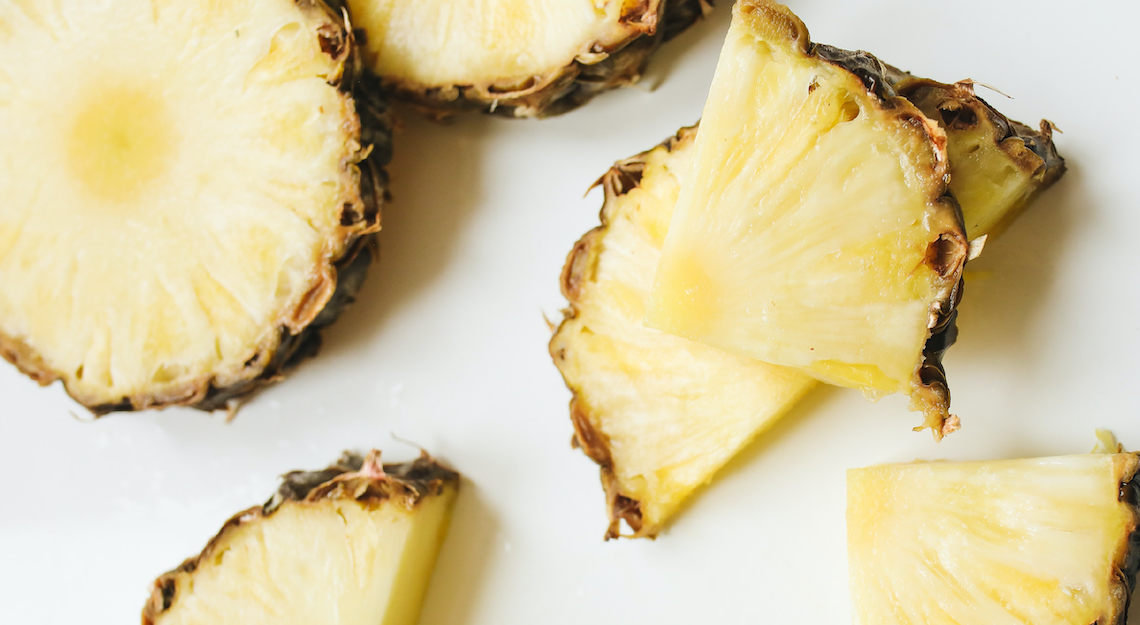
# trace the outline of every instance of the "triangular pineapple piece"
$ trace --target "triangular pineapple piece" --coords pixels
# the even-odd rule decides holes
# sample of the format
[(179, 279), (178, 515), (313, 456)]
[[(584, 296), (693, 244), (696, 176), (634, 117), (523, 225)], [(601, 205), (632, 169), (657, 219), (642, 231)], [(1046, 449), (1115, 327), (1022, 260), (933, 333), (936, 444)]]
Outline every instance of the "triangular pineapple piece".
[(319, 1), (124, 0), (115, 2), (0, 1), (0, 265), (0, 354), (43, 384), (62, 379), (70, 395), (97, 413), (170, 405), (215, 409), (280, 377), (281, 372), (317, 347), (317, 328), (330, 322), (358, 289), (370, 259), (371, 234), (378, 229), (385, 177), (378, 169), (390, 156), (387, 112), (375, 89), (360, 89), (353, 37), (341, 15)]
[[(571, 406), (576, 442), (600, 465), (610, 518), (609, 538), (617, 536), (624, 519), (639, 537), (654, 537), (693, 491), (705, 483), (745, 445), (787, 411), (814, 383), (809, 376), (735, 355), (647, 328), (641, 323), (648, 294), (693, 143), (696, 128), (687, 128), (659, 147), (616, 164), (600, 181), (606, 193), (601, 226), (585, 236), (571, 252), (563, 273), (563, 290), (572, 305), (551, 343), (551, 354), (574, 395)], [(1047, 131), (1039, 135), (1018, 122), (992, 123), (1006, 118), (975, 96), (967, 83), (949, 85), (924, 80), (905, 90), (925, 113), (938, 120), (956, 119), (941, 111), (972, 110), (977, 126), (958, 123), (947, 129), (949, 152), (1006, 156), (991, 169), (970, 166), (959, 170), (951, 160), (951, 183), (968, 223), (1008, 223), (1025, 203), (1063, 173), (1063, 166)], [(996, 175), (1020, 177), (1018, 193), (991, 193)], [(905, 82), (913, 78), (891, 68), (883, 72)], [(1025, 146), (1038, 156), (1036, 161), (1025, 152)], [(863, 56), (868, 63), (879, 63), (864, 52)], [(979, 236), (990, 232), (978, 227)]]
[(964, 81), (951, 85), (905, 75), (897, 77), (896, 88), (898, 93), (912, 102), (929, 117), (937, 121), (947, 134), (947, 149), (950, 160), (950, 188), (961, 206), (967, 235), (970, 239), (1000, 235), (1039, 193), (1050, 186), (1064, 174), (1065, 166), (1052, 141), (1053, 126), (1043, 119), (1039, 131), (1007, 118), (975, 94), (973, 81)]
[[(927, 375), (926, 341), (951, 325), (967, 248), (961, 214), (947, 187), (949, 180), (945, 133), (868, 67), (810, 42), (805, 26), (783, 6), (768, 0), (742, 0), (735, 5), (733, 21), (719, 63), (657, 273), (646, 318), (646, 325), (766, 362), (796, 367), (826, 382), (863, 389), (871, 397), (903, 391), (926, 413), (926, 425), (940, 431), (953, 430), (944, 378)], [(933, 351), (940, 351), (943, 341), (935, 337)]]
[(444, 540), (459, 485), (459, 475), (426, 455), (410, 463), (381, 465), (377, 450), (365, 457), (347, 453), (334, 465), (322, 471), (288, 473), (276, 495), (266, 504), (235, 515), (198, 555), (155, 581), (152, 595), (143, 612), (143, 625), (215, 625), (226, 623), (249, 625), (315, 625), (415, 625), (440, 545)]
[(559, 114), (581, 105), (599, 93), (637, 81), (658, 45), (687, 28), (712, 8), (711, 0), (505, 0), (458, 2), (451, 0), (341, 0), (350, 9), (355, 25), (363, 31), (370, 66), (392, 92), (438, 117), (461, 111), (484, 111), (512, 117), (541, 117)]
[(848, 543), (854, 622), (860, 625), (1119, 625), (1125, 623), (1128, 601), (1140, 560), (1139, 542), (1134, 536), (1138, 526), (1137, 486), (1133, 481), (1140, 463), (1134, 453), (1116, 453), (988, 462), (924, 463), (873, 467), (848, 471)]
[(641, 321), (668, 225), (696, 129), (684, 129), (674, 138), (652, 150), (616, 164), (601, 180), (606, 194), (601, 225), (578, 242), (568, 260), (562, 276), (562, 288), (572, 307), (550, 344), (550, 352), (575, 396), (571, 408), (576, 443), (601, 466), (610, 519), (607, 539), (619, 536), (622, 519), (634, 530), (634, 536), (654, 537), (682, 503), (743, 447), (816, 385), (814, 379), (793, 369), (771, 365), (644, 327)]

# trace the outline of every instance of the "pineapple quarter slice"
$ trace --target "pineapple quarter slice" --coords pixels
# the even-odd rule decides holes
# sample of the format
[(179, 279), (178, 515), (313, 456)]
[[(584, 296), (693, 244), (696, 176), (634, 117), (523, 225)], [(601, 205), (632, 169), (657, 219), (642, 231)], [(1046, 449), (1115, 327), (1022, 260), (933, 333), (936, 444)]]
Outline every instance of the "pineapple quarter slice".
[(679, 197), (657, 272), (645, 323), (652, 327), (770, 363), (797, 367), (829, 383), (861, 389), (871, 397), (904, 391), (927, 416), (926, 425), (942, 432), (954, 429), (943, 378), (925, 376), (927, 339), (950, 326), (968, 246), (959, 209), (948, 192), (946, 134), (855, 56), (811, 43), (805, 26), (783, 6), (766, 0), (738, 1), (694, 147), (695, 154)]
[(157, 579), (143, 613), (143, 625), (212, 625), (220, 623), (264, 624), (415, 625), (440, 546), (445, 537), (459, 484), (459, 475), (426, 455), (405, 465), (381, 465), (376, 450), (365, 458), (349, 453), (325, 471), (289, 473), (275, 496), (263, 506), (252, 508), (232, 518), (199, 555)]
[(600, 180), (605, 192), (601, 226), (585, 236), (571, 252), (562, 275), (562, 290), (572, 306), (549, 345), (552, 358), (575, 396), (570, 405), (576, 444), (600, 465), (610, 520), (606, 539), (619, 537), (623, 520), (637, 537), (655, 537), (684, 501), (753, 438), (766, 429), (815, 385), (815, 379), (795, 370), (757, 361), (645, 327), (641, 322), (660, 254), (697, 130), (688, 127), (657, 148), (618, 163)]
[(1065, 163), (1058, 153), (1052, 140), (1053, 125), (1042, 119), (1039, 131), (1007, 118), (975, 94), (973, 81), (963, 81), (951, 85), (903, 74), (894, 81), (897, 92), (912, 102), (929, 117), (937, 121), (947, 134), (947, 149), (950, 161), (950, 189), (960, 204), (968, 237), (973, 240), (983, 236), (998, 236), (1017, 218), (1037, 195), (1057, 181), (1065, 173)]
[(660, 42), (679, 33), (711, 9), (711, 0), (486, 0), (478, 2), (449, 0), (346, 0), (356, 26), (366, 33), (366, 47), (372, 70), (400, 97), (410, 100), (437, 117), (464, 110), (481, 110), (511, 117), (542, 117), (561, 113), (577, 107), (602, 91), (635, 82)]
[(369, 263), (371, 234), (378, 229), (389, 140), (386, 110), (374, 91), (359, 89), (353, 41), (340, 16), (318, 0), (167, 0), (124, 0), (114, 4), (0, 0), (0, 197), (0, 354), (43, 384), (62, 379), (69, 393), (96, 413), (181, 404), (212, 410), (279, 377), (282, 370), (316, 348), (315, 328), (328, 323), (357, 289)]
[(1123, 625), (1140, 558), (1136, 474), (1139, 462), (1135, 453), (1117, 453), (987, 462), (906, 464), (857, 469), (848, 472), (848, 548), (854, 621), (859, 625), (955, 625), (960, 624)]

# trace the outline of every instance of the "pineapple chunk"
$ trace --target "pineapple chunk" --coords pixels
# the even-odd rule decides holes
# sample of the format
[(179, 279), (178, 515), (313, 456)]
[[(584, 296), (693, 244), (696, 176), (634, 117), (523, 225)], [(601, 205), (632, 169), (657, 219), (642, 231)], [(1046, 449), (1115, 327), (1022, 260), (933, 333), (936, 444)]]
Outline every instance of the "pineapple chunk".
[[(618, 163), (599, 181), (606, 191), (601, 226), (583, 237), (570, 254), (562, 276), (562, 288), (571, 305), (550, 346), (552, 356), (574, 396), (570, 406), (576, 443), (600, 465), (610, 519), (608, 538), (618, 537), (623, 519), (634, 530), (633, 537), (654, 537), (687, 498), (747, 444), (793, 406), (814, 384), (813, 378), (802, 373), (734, 355), (643, 326), (646, 302), (692, 148), (696, 128), (686, 128), (657, 148)], [(944, 120), (943, 110), (972, 109), (979, 124), (1009, 131), (978, 134), (972, 127), (947, 127), (949, 154), (983, 152), (1007, 158), (992, 171), (950, 164), (952, 190), (962, 199), (962, 210), (970, 224), (985, 216), (993, 223), (1008, 223), (1031, 198), (1063, 173), (1064, 165), (1052, 144), (1047, 124), (1040, 136), (1017, 122), (999, 122), (1006, 118), (975, 96), (967, 83), (949, 85), (922, 80), (904, 91), (918, 95), (914, 103), (934, 119)], [(1019, 194), (989, 193), (995, 174), (1021, 176)], [(887, 65), (882, 72), (897, 82), (918, 80)], [(867, 64), (882, 65), (867, 53), (847, 53), (832, 49), (831, 56), (860, 55)], [(1036, 162), (1018, 144), (1038, 155)], [(989, 232), (981, 227), (973, 232), (983, 236)]]
[(345, 0), (357, 26), (365, 33), (370, 67), (398, 96), (410, 100), (431, 114), (441, 116), (464, 110), (482, 110), (512, 117), (539, 117), (563, 113), (580, 105), (602, 91), (635, 82), (660, 42), (682, 31), (711, 9), (711, 0), (491, 0), (459, 3), (453, 0)]
[(602, 179), (606, 194), (601, 227), (584, 237), (570, 254), (561, 283), (572, 308), (550, 343), (551, 355), (575, 395), (571, 408), (576, 443), (601, 466), (610, 517), (607, 539), (619, 537), (623, 519), (638, 537), (654, 537), (689, 495), (816, 384), (813, 378), (793, 369), (771, 365), (644, 327), (641, 322), (657, 262), (696, 130), (684, 129), (673, 139), (650, 151), (617, 164)]
[(0, 2), (0, 196), (0, 347), (0, 354), (43, 384), (62, 379), (69, 393), (96, 413), (182, 404), (212, 410), (269, 382), (317, 346), (316, 327), (329, 323), (358, 287), (369, 261), (371, 236), (378, 228), (389, 130), (384, 105), (371, 90), (351, 93), (357, 82), (353, 40), (338, 14), (316, 1), (125, 0), (116, 3)]
[(1128, 600), (1140, 560), (1135, 475), (1140, 464), (1136, 454), (1118, 453), (988, 462), (924, 463), (875, 467), (848, 471), (848, 549), (855, 623), (863, 625), (1023, 624), (1028, 625), (1117, 625), (1125, 622)]
[(947, 149), (950, 160), (950, 188), (961, 206), (967, 235), (972, 239), (989, 235), (999, 236), (1039, 193), (1050, 186), (1064, 174), (1065, 165), (1052, 142), (1053, 125), (1043, 119), (1038, 132), (1023, 124), (1008, 119), (975, 94), (973, 82), (965, 81), (950, 85), (905, 75), (899, 77), (895, 86), (899, 94), (911, 101), (929, 117), (937, 121), (947, 134)]
[(263, 506), (252, 508), (232, 518), (201, 554), (157, 579), (143, 614), (143, 625), (210, 625), (222, 623), (262, 624), (415, 625), (440, 545), (444, 541), (460, 477), (425, 454), (416, 461), (398, 465), (380, 465), (377, 450), (364, 457), (347, 453), (333, 466), (323, 471), (289, 473), (275, 496)]
[(959, 209), (947, 192), (948, 166), (944, 132), (861, 62), (862, 57), (811, 44), (805, 26), (783, 6), (767, 0), (743, 0), (734, 7), (734, 18), (718, 65), (692, 158), (664, 247), (646, 318), (648, 326), (770, 363), (797, 367), (826, 382), (861, 389), (871, 397), (904, 391), (926, 415), (926, 426), (944, 434), (957, 426), (948, 411), (949, 398), (942, 377), (928, 375), (927, 339), (950, 326), (968, 249)]

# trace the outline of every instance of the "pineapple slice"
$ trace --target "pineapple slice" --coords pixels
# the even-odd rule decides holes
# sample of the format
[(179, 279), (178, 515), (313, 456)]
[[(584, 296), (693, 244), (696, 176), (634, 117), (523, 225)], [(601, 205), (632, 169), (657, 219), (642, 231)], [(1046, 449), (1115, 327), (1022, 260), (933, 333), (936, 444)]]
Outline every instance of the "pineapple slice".
[(909, 464), (859, 469), (848, 471), (848, 543), (854, 623), (865, 625), (1025, 624), (1030, 625), (1121, 625), (1125, 622), (1129, 597), (1140, 562), (1136, 474), (1140, 462), (1134, 453), (1117, 453), (987, 462)]
[(606, 197), (601, 215), (602, 226), (587, 234), (572, 250), (562, 275), (562, 289), (572, 306), (550, 344), (551, 355), (574, 394), (571, 409), (576, 444), (601, 466), (610, 519), (606, 539), (619, 537), (623, 519), (638, 537), (654, 537), (683, 501), (746, 444), (778, 418), (816, 384), (813, 378), (793, 369), (771, 365), (644, 327), (641, 322), (653, 277), (697, 130), (690, 127), (655, 149), (616, 164), (601, 180)]
[(972, 239), (990, 235), (1000, 235), (1037, 195), (1058, 180), (1064, 174), (1065, 166), (1052, 141), (1053, 126), (1043, 119), (1038, 132), (1019, 122), (1009, 120), (976, 95), (971, 80), (949, 85), (907, 75), (897, 76), (895, 86), (899, 94), (911, 101), (930, 118), (937, 121), (947, 134), (947, 149), (950, 160), (950, 188), (961, 206), (967, 235)]
[[(600, 465), (610, 519), (607, 538), (618, 537), (623, 519), (638, 537), (654, 537), (688, 497), (748, 443), (793, 406), (815, 383), (807, 374), (734, 355), (645, 327), (641, 322), (663, 242), (691, 152), (696, 130), (688, 127), (657, 148), (618, 163), (599, 181), (606, 193), (601, 226), (585, 236), (572, 250), (562, 275), (562, 288), (571, 305), (550, 345), (553, 359), (573, 393), (571, 411), (576, 443)], [(913, 102), (934, 119), (959, 121), (946, 128), (949, 154), (1007, 156), (992, 168), (960, 167), (951, 159), (951, 188), (959, 198), (967, 224), (1008, 223), (1033, 197), (1063, 173), (1064, 165), (1051, 141), (1048, 124), (1039, 135), (1017, 122), (1011, 122), (975, 95), (967, 82), (949, 85), (924, 80), (903, 91), (917, 99)], [(969, 109), (979, 126), (953, 127), (963, 119), (943, 112)], [(897, 82), (917, 80), (888, 66), (881, 73), (890, 73)], [(994, 173), (1014, 176), (1020, 181), (995, 184)], [(1018, 193), (991, 193), (994, 188), (1017, 188)], [(880, 63), (865, 52), (860, 54), (866, 63)], [(1018, 146), (1018, 140), (1038, 156), (1037, 160)], [(981, 237), (990, 231), (980, 226), (972, 231)]]
[(232, 517), (199, 555), (157, 579), (142, 615), (143, 625), (181, 625), (233, 623), (258, 624), (415, 625), (440, 545), (444, 540), (459, 485), (459, 475), (426, 455), (406, 464), (381, 465), (375, 449), (365, 458), (347, 453), (334, 465), (323, 471), (288, 473), (272, 500)]
[(684, 30), (711, 9), (711, 0), (494, 0), (461, 3), (453, 0), (343, 0), (363, 33), (371, 68), (391, 90), (437, 118), (461, 111), (484, 111), (512, 117), (541, 117), (559, 114), (580, 106), (600, 92), (636, 82), (657, 45)]
[(178, 404), (216, 410), (270, 382), (318, 346), (317, 328), (330, 323), (358, 289), (368, 265), (386, 183), (381, 167), (390, 156), (388, 114), (375, 89), (359, 89), (353, 39), (339, 15), (318, 1), (123, 0), (114, 4), (0, 0), (0, 196), (0, 349), (3, 356), (43, 385), (61, 379), (70, 394), (97, 414)]
[(903, 391), (926, 416), (925, 425), (942, 434), (957, 428), (948, 410), (949, 396), (936, 357), (950, 333), (968, 246), (958, 206), (950, 195), (945, 133), (855, 55), (833, 55), (834, 49), (812, 45), (804, 25), (784, 7), (769, 0), (743, 0), (734, 6), (734, 15), (657, 272), (646, 320), (648, 326), (770, 363), (796, 367), (824, 381), (861, 389), (871, 397)]

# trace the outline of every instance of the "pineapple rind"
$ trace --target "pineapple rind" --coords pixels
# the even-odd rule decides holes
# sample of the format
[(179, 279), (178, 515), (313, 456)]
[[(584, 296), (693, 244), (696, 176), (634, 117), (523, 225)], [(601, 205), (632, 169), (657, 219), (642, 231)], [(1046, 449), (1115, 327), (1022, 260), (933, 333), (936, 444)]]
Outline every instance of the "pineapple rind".
[(618, 163), (598, 181), (606, 191), (600, 226), (581, 239), (569, 256), (562, 275), (562, 288), (571, 306), (550, 344), (550, 354), (572, 392), (571, 412), (576, 444), (600, 466), (610, 521), (606, 538), (622, 537), (622, 520), (634, 531), (630, 537), (654, 537), (692, 492), (709, 481), (717, 470), (816, 385), (814, 379), (795, 370), (755, 361), (645, 327), (641, 321), (662, 244), (695, 128), (687, 128), (655, 149)]
[(923, 463), (854, 469), (848, 472), (848, 544), (855, 623), (871, 624), (971, 625), (975, 623), (1054, 625), (1123, 625), (1140, 558), (1139, 512), (1134, 478), (1140, 461), (1132, 452), (989, 462)]
[[(949, 395), (938, 365), (928, 361), (927, 340), (952, 326), (968, 245), (958, 207), (950, 193), (945, 133), (910, 102), (894, 94), (882, 65), (871, 57), (811, 43), (806, 27), (785, 7), (769, 0), (743, 0), (734, 6), (734, 19), (718, 69), (690, 174), (697, 183), (682, 190), (645, 323), (653, 327), (771, 363), (797, 367), (829, 383), (861, 389), (872, 396), (904, 391), (937, 437), (957, 427), (949, 411)], [(816, 219), (826, 205), (836, 215), (832, 230), (821, 231), (852, 247), (864, 236), (891, 237), (868, 252), (857, 247), (831, 250), (819, 230), (803, 241), (776, 239), (770, 221), (795, 223)], [(815, 181), (835, 180), (839, 174), (870, 188), (887, 187), (897, 196), (892, 213), (876, 203), (833, 205)], [(788, 106), (803, 127), (793, 133), (759, 112), (741, 127), (758, 98), (775, 107)], [(845, 298), (843, 291), (816, 287), (817, 275), (840, 275), (872, 297)], [(785, 182), (792, 174), (760, 163), (764, 150), (789, 149), (797, 182)], [(766, 206), (754, 219), (733, 215), (710, 217), (704, 206), (732, 207), (740, 202)], [(779, 263), (803, 247), (811, 269), (802, 273)], [(742, 134), (762, 140), (754, 151), (734, 152), (731, 141)], [(818, 193), (792, 202), (794, 211), (779, 203), (779, 197), (815, 189)], [(752, 235), (765, 240), (763, 252), (741, 242)], [(856, 175), (846, 174), (875, 159), (882, 166)], [(856, 132), (873, 134), (881, 145), (865, 146)], [(770, 292), (793, 292), (785, 301), (767, 303)], [(828, 145), (849, 162), (828, 161)], [(788, 328), (807, 323), (819, 331), (797, 332)], [(727, 268), (751, 266), (753, 274), (737, 274)], [(758, 196), (766, 183), (780, 193)], [(893, 277), (891, 282), (876, 281), (879, 275)], [(820, 323), (805, 322), (818, 314)], [(871, 172), (884, 177), (871, 182)], [(759, 258), (739, 261), (750, 253)]]
[(1008, 119), (976, 94), (972, 80), (946, 84), (901, 73), (894, 80), (894, 88), (932, 119), (936, 120), (947, 133), (950, 162), (950, 187), (960, 204), (968, 237), (999, 236), (1039, 194), (1058, 180), (1065, 173), (1065, 164), (1052, 141), (1053, 125), (1044, 119), (1038, 131), (1019, 122)]
[[(410, 102), (430, 117), (443, 118), (460, 112), (484, 112), (512, 118), (542, 118), (561, 114), (579, 107), (600, 93), (636, 82), (659, 45), (684, 31), (712, 9), (713, 0), (611, 0), (599, 8), (607, 14), (593, 35), (582, 41), (568, 57), (546, 67), (526, 67), (527, 72), (496, 75), (449, 76), (450, 80), (419, 78), (406, 69), (396, 73), (385, 70), (399, 51), (383, 47), (378, 37), (367, 36), (371, 69), (380, 76), (385, 88), (397, 98)], [(349, 6), (361, 31), (370, 33), (370, 15), (374, 0), (335, 0), (339, 4)], [(403, 59), (405, 66), (416, 67), (416, 59)], [(529, 26), (518, 26), (515, 30), (529, 33)]]
[[(367, 458), (347, 452), (329, 468), (311, 472), (295, 471), (284, 475), (279, 489), (269, 501), (233, 516), (196, 556), (156, 579), (142, 614), (143, 625), (200, 621), (204, 601), (195, 596), (204, 586), (214, 593), (232, 591), (230, 602), (244, 613), (227, 615), (231, 618), (245, 617), (241, 622), (280, 622), (280, 617), (296, 611), (288, 605), (291, 598), (303, 602), (306, 609), (312, 607), (306, 598), (276, 596), (266, 604), (246, 589), (219, 587), (219, 580), (289, 584), (289, 575), (317, 575), (312, 581), (320, 599), (352, 600), (355, 585), (375, 573), (372, 563), (362, 562), (359, 570), (352, 566), (357, 579), (320, 578), (330, 573), (307, 568), (308, 562), (289, 563), (292, 553), (283, 551), (263, 555), (291, 565), (289, 569), (271, 571), (267, 580), (252, 580), (258, 571), (224, 572), (226, 551), (240, 546), (249, 532), (256, 533), (263, 548), (268, 549), (265, 538), (279, 517), (289, 522), (301, 522), (318, 529), (323, 525), (345, 528), (328, 548), (341, 548), (352, 527), (375, 525), (376, 532), (407, 523), (410, 516), (423, 513), (431, 516), (399, 536), (413, 546), (398, 562), (387, 561), (392, 568), (380, 575), (401, 574), (394, 579), (379, 577), (373, 583), (380, 583), (389, 594), (385, 606), (368, 605), (365, 612), (381, 611), (386, 625), (414, 625), (437, 552), (447, 530), (448, 520), (460, 483), (459, 474), (425, 454), (409, 463), (379, 465), (379, 452), (374, 450)], [(371, 544), (366, 535), (362, 544), (347, 548), (361, 551), (384, 550), (384, 545)], [(195, 580), (204, 575), (211, 578), (195, 587)], [(375, 599), (376, 591), (356, 600)], [(313, 541), (317, 535), (302, 537)]]
[(237, 401), (274, 382), (304, 358), (314, 353), (319, 345), (318, 329), (332, 322), (359, 289), (370, 261), (388, 182), (383, 168), (391, 157), (391, 116), (375, 82), (364, 76), (351, 31), (346, 30), (343, 17), (321, 0), (298, 0), (288, 3), (298, 9), (299, 17), (316, 35), (321, 49), (335, 69), (327, 77), (327, 83), (335, 88), (343, 116), (342, 128), (353, 140), (347, 143), (340, 158), (341, 180), (336, 186), (342, 212), (339, 225), (323, 244), (323, 252), (308, 275), (309, 289), (295, 308), (281, 311), (273, 322), (276, 327), (265, 328), (257, 345), (251, 345), (238, 362), (220, 361), (211, 371), (186, 373), (169, 380), (157, 380), (144, 389), (119, 393), (85, 381), (74, 371), (58, 371), (23, 337), (0, 331), (0, 355), (43, 386), (61, 379), (68, 393), (98, 416), (109, 412), (183, 405), (206, 410), (235, 407)]

